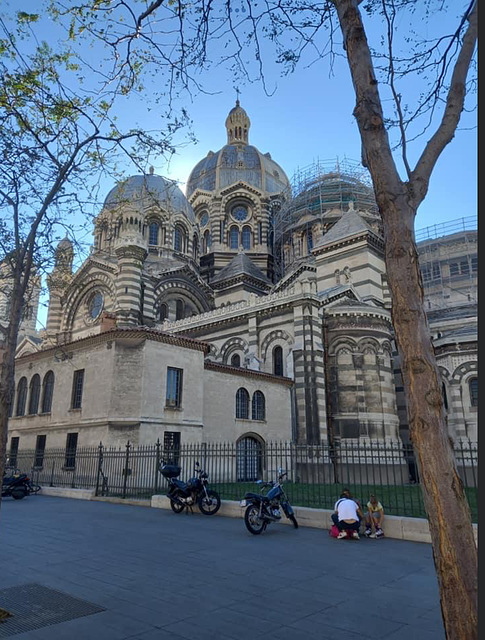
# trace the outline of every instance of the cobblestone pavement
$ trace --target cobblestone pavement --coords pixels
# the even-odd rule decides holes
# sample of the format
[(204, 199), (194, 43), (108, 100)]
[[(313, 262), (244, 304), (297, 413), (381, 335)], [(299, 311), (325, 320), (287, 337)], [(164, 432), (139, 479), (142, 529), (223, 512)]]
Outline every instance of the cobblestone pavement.
[[(301, 640), (354, 639), (358, 638), (444, 640), (437, 584), (430, 545), (390, 539), (333, 540), (324, 530), (273, 525), (261, 536), (251, 536), (241, 519), (181, 513), (141, 507), (36, 495), (19, 501), (4, 498), (0, 512), (0, 589), (29, 584), (39, 584), (102, 607), (106, 610), (10, 636), (18, 640), (122, 640), (126, 639), (149, 640), (252, 640), (260, 638)], [(8, 622), (0, 625), (0, 637), (7, 637)]]

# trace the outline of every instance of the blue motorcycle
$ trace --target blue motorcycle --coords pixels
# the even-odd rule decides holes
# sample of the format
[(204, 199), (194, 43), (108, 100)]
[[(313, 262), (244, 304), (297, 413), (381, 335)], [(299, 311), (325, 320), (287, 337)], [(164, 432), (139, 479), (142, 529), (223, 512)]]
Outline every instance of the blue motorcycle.
[(287, 472), (279, 468), (278, 471), (278, 479), (275, 483), (258, 480), (257, 484), (261, 484), (260, 493), (247, 492), (244, 497), (240, 502), (240, 507), (246, 507), (244, 515), (245, 524), (248, 531), (254, 535), (259, 535), (264, 531), (270, 523), (280, 521), (282, 517), (281, 508), (286, 516), (292, 523), (295, 529), (298, 528), (298, 523), (295, 517), (293, 509), (283, 488), (282, 484)]

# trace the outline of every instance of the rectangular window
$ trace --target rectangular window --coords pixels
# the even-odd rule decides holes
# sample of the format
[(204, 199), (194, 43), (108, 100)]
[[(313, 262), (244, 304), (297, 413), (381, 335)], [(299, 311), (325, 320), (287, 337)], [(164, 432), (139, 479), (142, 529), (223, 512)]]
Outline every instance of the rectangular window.
[(440, 266), (440, 264), (438, 263), (434, 263), (432, 266), (432, 275), (433, 279), (439, 279), (441, 275)]
[(424, 265), (421, 270), (423, 281), (426, 282), (430, 280), (431, 280), (431, 274), (430, 270), (429, 265)]
[(173, 407), (177, 408), (181, 407), (182, 395), (182, 388), (183, 370), (178, 368), (168, 367), (167, 370), (167, 379), (166, 402), (166, 407)]
[(65, 467), (67, 469), (73, 469), (75, 466), (76, 454), (78, 438), (78, 433), (68, 433), (66, 442)]
[(471, 259), (471, 267), (473, 272), (477, 272), (478, 270), (478, 260), (477, 256), (472, 256)]
[(35, 455), (34, 462), (34, 467), (43, 467), (44, 456), (46, 443), (46, 435), (38, 435), (36, 441)]
[(72, 392), (71, 409), (80, 409), (82, 405), (83, 384), (84, 380), (84, 370), (85, 369), (74, 371)]
[(172, 464), (177, 465), (179, 464), (180, 454), (181, 436), (180, 432), (164, 431), (163, 455), (163, 459), (166, 464)]
[(467, 275), (469, 274), (469, 265), (467, 260), (463, 261), (460, 264), (461, 273)]
[(460, 275), (459, 274), (459, 267), (458, 263), (450, 263), (450, 276)]
[(8, 465), (10, 467), (16, 468), (17, 464), (17, 460), (19, 445), (19, 437), (12, 437), (10, 443), (10, 447)]

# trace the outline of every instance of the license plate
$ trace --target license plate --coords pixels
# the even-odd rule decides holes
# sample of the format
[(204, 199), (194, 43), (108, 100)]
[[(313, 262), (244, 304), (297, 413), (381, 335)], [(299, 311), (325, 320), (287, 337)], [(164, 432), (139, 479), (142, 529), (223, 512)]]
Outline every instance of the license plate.
[(244, 500), (243, 498), (240, 502), (240, 507), (246, 507), (247, 505), (245, 498)]

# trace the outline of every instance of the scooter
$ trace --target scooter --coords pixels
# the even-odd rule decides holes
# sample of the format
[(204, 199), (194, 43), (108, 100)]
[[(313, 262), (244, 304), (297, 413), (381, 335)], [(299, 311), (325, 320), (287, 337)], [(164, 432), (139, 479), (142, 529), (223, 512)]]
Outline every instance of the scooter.
[(11, 497), (17, 500), (23, 498), (31, 493), (35, 493), (40, 490), (40, 486), (34, 484), (26, 474), (17, 471), (9, 476), (4, 475), (1, 493), (2, 497)]
[[(269, 523), (280, 521), (282, 516), (280, 509), (281, 506), (286, 517), (292, 522), (295, 529), (299, 527), (293, 509), (283, 488), (282, 484), (287, 472), (282, 470), (282, 468), (278, 468), (278, 478), (276, 482), (263, 482), (259, 479), (256, 483), (261, 485), (260, 494), (248, 492), (240, 502), (240, 507), (246, 507), (244, 519), (247, 530), (254, 535), (258, 535), (265, 531)], [(269, 489), (266, 494), (262, 493), (265, 489)]]

